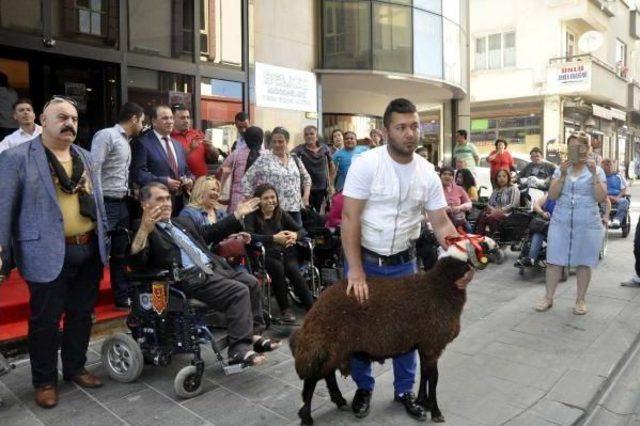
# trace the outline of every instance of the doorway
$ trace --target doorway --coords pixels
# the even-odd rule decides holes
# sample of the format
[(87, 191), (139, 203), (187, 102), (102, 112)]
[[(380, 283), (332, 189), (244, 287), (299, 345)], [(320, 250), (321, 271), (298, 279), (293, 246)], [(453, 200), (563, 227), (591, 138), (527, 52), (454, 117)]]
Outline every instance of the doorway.
[(4, 49), (0, 58), (0, 72), (7, 75), (10, 87), (14, 89), (19, 97), (26, 97), (32, 100), (36, 114), (40, 114), (45, 103), (53, 96), (60, 95), (73, 98), (77, 102), (79, 118), (77, 144), (88, 149), (93, 135), (96, 131), (114, 124), (117, 118), (117, 112), (120, 104), (119, 95), (119, 66), (115, 64), (59, 55), (45, 54), (22, 49)]

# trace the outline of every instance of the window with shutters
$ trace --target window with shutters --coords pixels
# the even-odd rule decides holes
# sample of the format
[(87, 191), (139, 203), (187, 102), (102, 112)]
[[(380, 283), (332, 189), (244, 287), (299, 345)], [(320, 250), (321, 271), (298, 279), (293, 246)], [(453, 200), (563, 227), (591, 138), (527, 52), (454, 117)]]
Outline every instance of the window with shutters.
[(118, 29), (119, 23), (118, 0), (52, 0), (52, 31), (54, 37), (84, 44), (116, 46), (118, 41)]

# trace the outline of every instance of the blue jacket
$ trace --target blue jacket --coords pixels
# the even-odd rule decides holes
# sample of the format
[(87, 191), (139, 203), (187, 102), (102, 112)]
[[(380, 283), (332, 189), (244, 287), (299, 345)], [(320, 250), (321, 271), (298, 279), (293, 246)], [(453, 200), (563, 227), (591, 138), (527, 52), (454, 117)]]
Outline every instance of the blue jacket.
[(176, 160), (178, 168), (178, 175), (176, 175), (170, 166), (168, 158), (154, 131), (150, 131), (132, 143), (132, 159), (130, 173), (130, 181), (142, 187), (151, 182), (159, 182), (167, 185), (167, 178), (178, 179), (182, 177), (194, 178), (187, 165), (185, 152), (182, 146), (178, 141), (171, 139), (176, 155)]
[[(0, 153), (0, 245), (3, 249), (2, 258), (4, 267), (9, 264), (10, 257), (8, 249), (11, 242), (18, 269), (27, 281), (36, 282), (50, 282), (58, 277), (63, 267), (65, 248), (65, 241), (62, 214), (57, 200), (56, 191), (42, 142), (41, 136)], [(105, 265), (108, 260), (109, 242), (106, 234), (107, 224), (99, 178), (94, 171), (90, 153), (73, 144), (72, 149), (79, 154), (91, 179), (97, 210), (97, 221), (96, 230), (99, 240), (100, 258)]]

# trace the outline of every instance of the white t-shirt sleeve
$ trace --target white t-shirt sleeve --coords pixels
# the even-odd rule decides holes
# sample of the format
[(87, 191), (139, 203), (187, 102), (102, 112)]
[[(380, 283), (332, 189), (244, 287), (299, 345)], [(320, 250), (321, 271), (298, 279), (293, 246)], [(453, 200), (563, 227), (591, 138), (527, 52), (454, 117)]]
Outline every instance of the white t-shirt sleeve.
[(374, 177), (375, 167), (373, 167), (369, 164), (362, 157), (358, 156), (359, 157), (354, 157), (348, 171), (343, 188), (343, 196), (361, 200), (367, 200), (370, 198), (371, 190), (371, 184)]
[(428, 211), (435, 211), (448, 206), (444, 193), (441, 181), (436, 173), (432, 168), (428, 172), (428, 179), (426, 189), (426, 198), (424, 204), (425, 209)]

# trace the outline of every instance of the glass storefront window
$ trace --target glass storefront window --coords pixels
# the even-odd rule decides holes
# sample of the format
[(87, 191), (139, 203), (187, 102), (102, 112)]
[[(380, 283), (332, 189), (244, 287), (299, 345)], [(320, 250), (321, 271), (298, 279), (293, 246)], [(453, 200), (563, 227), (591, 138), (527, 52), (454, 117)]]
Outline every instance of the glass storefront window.
[(22, 32), (40, 34), (41, 32), (41, 0), (20, 0), (20, 7), (16, 7), (16, 0), (0, 0), (0, 27), (11, 30)]
[(455, 24), (445, 19), (443, 20), (444, 56), (444, 79), (450, 81), (461, 84), (462, 82), (461, 45), (460, 28)]
[(416, 9), (413, 16), (414, 24), (414, 44), (413, 48), (414, 62), (414, 74), (442, 79), (443, 75), (442, 29), (442, 18), (438, 15)]
[(384, 127), (382, 117), (358, 115), (346, 114), (323, 114), (323, 120), (324, 126), (323, 133), (325, 139), (330, 138), (332, 132), (337, 129), (341, 130), (342, 132), (351, 131), (356, 133), (358, 139), (368, 138), (369, 134), (372, 129), (381, 129)]
[(528, 154), (531, 148), (536, 147), (541, 147), (542, 118), (540, 113), (532, 113), (527, 115), (493, 118), (473, 118), (471, 121), (471, 141), (475, 143), (481, 155), (487, 154), (493, 150), (495, 140), (499, 138), (507, 140), (509, 144), (509, 150), (514, 153)]
[(371, 45), (371, 26), (370, 3), (366, 1), (325, 0), (323, 14), (324, 34), (324, 67), (340, 69), (371, 69), (370, 57)]
[(113, 47), (117, 46), (118, 39), (119, 11), (117, 0), (53, 0), (52, 11), (52, 33), (55, 38), (86, 44)]
[(409, 73), (413, 72), (413, 57), (412, 40), (413, 36), (412, 11), (410, 7), (392, 5), (379, 2), (373, 2), (373, 53), (374, 69)]
[(237, 131), (234, 124), (234, 118), (237, 113), (243, 110), (243, 83), (208, 78), (202, 78), (200, 83), (201, 91), (201, 128), (207, 135), (208, 139), (213, 141), (213, 145), (225, 152), (229, 152), (233, 143), (237, 138)]
[(163, 104), (170, 105), (181, 103), (185, 105), (193, 112), (193, 93), (194, 77), (185, 75), (162, 72), (132, 67), (129, 67), (127, 71), (128, 75), (128, 99), (139, 104), (144, 108), (148, 115), (151, 110), (157, 105)]
[(129, 0), (128, 7), (129, 50), (133, 52), (185, 60), (193, 61), (193, 39), (194, 35), (193, 24), (194, 20), (193, 2), (189, 0), (158, 1), (152, 0)]
[(237, 0), (199, 0), (201, 5), (200, 12), (200, 28), (199, 32), (200, 42), (200, 57), (201, 61), (236, 67), (242, 67), (242, 2)]
[(450, 0), (442, 2), (442, 13), (443, 17), (457, 24), (461, 23), (460, 22), (460, 1), (453, 1)]
[(437, 13), (437, 14), (441, 14), (442, 10), (442, 0), (414, 0), (413, 3), (414, 7), (420, 9)]

